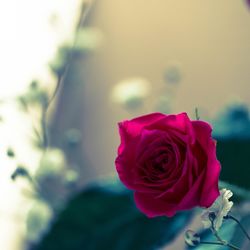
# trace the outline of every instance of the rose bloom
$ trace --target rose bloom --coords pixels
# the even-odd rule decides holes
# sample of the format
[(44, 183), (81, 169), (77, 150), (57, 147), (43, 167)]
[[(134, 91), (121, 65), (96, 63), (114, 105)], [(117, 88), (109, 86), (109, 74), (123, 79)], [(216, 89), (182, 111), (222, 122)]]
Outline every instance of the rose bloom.
[(219, 195), (218, 181), (220, 170), (220, 164), (216, 157), (216, 144), (211, 135), (212, 128), (207, 122), (197, 120), (191, 121), (186, 113), (174, 115), (167, 115), (159, 113), (153, 113), (140, 117), (119, 123), (119, 130), (121, 139), (121, 143), (118, 149), (118, 155), (115, 162), (117, 171), (120, 179), (126, 187), (134, 191), (134, 197), (137, 207), (149, 217), (162, 216), (173, 216), (177, 211), (190, 209), (196, 206), (206, 207), (210, 207)]

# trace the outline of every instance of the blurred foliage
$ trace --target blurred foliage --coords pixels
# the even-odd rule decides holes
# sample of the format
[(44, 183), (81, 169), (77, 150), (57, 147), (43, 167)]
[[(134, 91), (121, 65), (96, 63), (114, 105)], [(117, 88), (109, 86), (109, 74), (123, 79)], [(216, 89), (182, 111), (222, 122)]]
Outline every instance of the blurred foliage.
[(82, 137), (82, 134), (80, 130), (73, 128), (71, 128), (67, 130), (64, 135), (64, 142), (67, 147), (71, 149), (72, 148), (76, 148), (74, 147), (78, 146), (81, 141)]
[(135, 207), (133, 199), (132, 193), (122, 188), (119, 186), (93, 186), (81, 192), (73, 199), (69, 203), (56, 220), (51, 229), (38, 246), (33, 248), (36, 250), (83, 250), (97, 249), (122, 250), (141, 250), (158, 249), (159, 247), (172, 241), (190, 220), (192, 217), (192, 212), (186, 212), (180, 213), (171, 218), (161, 217), (150, 219), (146, 217)]
[(15, 157), (15, 153), (13, 149), (12, 148), (8, 148), (7, 151), (7, 156), (11, 158), (14, 158)]
[(22, 108), (26, 111), (27, 111), (29, 105), (36, 105), (44, 107), (46, 107), (48, 104), (49, 97), (48, 96), (47, 90), (42, 88), (38, 81), (35, 80), (31, 82), (30, 85), (28, 89), (23, 95), (19, 96), (17, 100), (18, 100)]
[(80, 52), (82, 51), (77, 48), (73, 50), (71, 46), (69, 45), (64, 45), (60, 47), (59, 47), (56, 55), (54, 59), (49, 65), (50, 68), (53, 73), (60, 78), (64, 73), (66, 68), (67, 63), (70, 58), (71, 53), (73, 53), (76, 55), (82, 53)]
[(30, 182), (31, 178), (31, 177), (26, 167), (21, 166), (17, 166), (17, 167), (13, 173), (12, 172), (11, 178), (13, 181), (16, 180), (17, 177), (22, 177), (27, 178)]
[(38, 194), (40, 198), (48, 203), (53, 209), (58, 210), (64, 203), (68, 198), (72, 190), (71, 187), (75, 187), (74, 186), (78, 180), (78, 173), (74, 170), (67, 167), (69, 167), (67, 162), (63, 151), (57, 148), (48, 147), (44, 153), (41, 158), (40, 163), (33, 177), (38, 187)]
[(146, 79), (141, 77), (133, 77), (135, 78), (131, 78), (125, 79), (117, 83), (113, 88), (111, 92), (111, 99), (115, 104), (119, 104), (128, 110), (133, 110), (142, 106), (143, 106), (145, 100), (150, 94), (152, 87), (151, 83)]
[(171, 97), (165, 96), (167, 95), (162, 95), (157, 98), (157, 103), (155, 109), (159, 112), (167, 114), (171, 113)]
[(72, 45), (72, 43), (66, 43), (62, 45), (58, 48), (57, 53), (54, 59), (50, 62), (49, 67), (54, 74), (60, 78), (62, 77), (66, 70), (69, 63), (72, 63), (72, 59), (74, 58), (74, 60), (90, 52), (92, 52), (100, 46), (102, 42), (103, 36), (100, 30), (96, 28), (84, 27), (86, 28), (81, 28), (76, 32), (75, 37), (75, 42), (74, 40)]
[(213, 134), (215, 138), (220, 139), (233, 139), (231, 138), (244, 140), (249, 139), (250, 141), (250, 123), (249, 110), (247, 106), (241, 103), (232, 103), (224, 108), (221, 112), (219, 112), (216, 118), (213, 123), (214, 125), (214, 129)]
[(173, 64), (168, 66), (165, 72), (165, 78), (166, 82), (172, 84), (176, 84), (180, 82), (182, 77), (180, 67), (178, 64)]
[(27, 220), (26, 228), (27, 232), (27, 240), (30, 242), (35, 242), (39, 241), (46, 231), (48, 230), (49, 226), (48, 227), (50, 219), (51, 220), (53, 213), (51, 209), (48, 204), (40, 200), (36, 200), (32, 205), (28, 213)]
[(217, 156), (221, 163), (222, 167), (220, 178), (228, 182), (245, 188), (250, 189), (249, 174), (249, 166), (250, 144), (250, 140), (231, 139), (230, 138), (226, 139), (217, 139)]
[(221, 179), (237, 185), (242, 187), (250, 189), (249, 174), (249, 168), (250, 142), (250, 127), (249, 110), (245, 105), (241, 104), (232, 104), (227, 107), (220, 113), (213, 123), (214, 125), (214, 130), (213, 134), (217, 141), (217, 156), (221, 163), (222, 167), (221, 175)]

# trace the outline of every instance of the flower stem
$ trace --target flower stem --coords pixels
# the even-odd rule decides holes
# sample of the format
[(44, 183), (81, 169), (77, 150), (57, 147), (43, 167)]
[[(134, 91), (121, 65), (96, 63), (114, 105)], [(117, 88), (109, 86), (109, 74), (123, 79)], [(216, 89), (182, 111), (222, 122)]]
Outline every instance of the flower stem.
[(242, 231), (248, 239), (250, 242), (250, 236), (249, 235), (243, 226), (238, 219), (231, 215), (228, 215), (223, 218), (225, 219), (230, 219), (234, 221), (238, 224)]
[(47, 148), (49, 143), (48, 142), (47, 126), (46, 125), (46, 107), (43, 106), (42, 109), (41, 127), (42, 127), (43, 143), (43, 148), (45, 149)]
[(199, 112), (197, 106), (195, 109), (195, 114), (196, 120), (200, 120)]
[(210, 217), (211, 225), (211, 230), (214, 235), (221, 244), (222, 245), (230, 247), (230, 248), (235, 250), (239, 250), (241, 249), (237, 247), (222, 239), (219, 235), (217, 231), (214, 226), (214, 219)]
[(240, 250), (241, 249), (229, 243), (225, 244), (219, 241), (217, 242), (212, 242), (204, 241), (200, 241), (200, 244), (215, 245), (227, 246), (231, 248), (232, 249), (236, 250)]

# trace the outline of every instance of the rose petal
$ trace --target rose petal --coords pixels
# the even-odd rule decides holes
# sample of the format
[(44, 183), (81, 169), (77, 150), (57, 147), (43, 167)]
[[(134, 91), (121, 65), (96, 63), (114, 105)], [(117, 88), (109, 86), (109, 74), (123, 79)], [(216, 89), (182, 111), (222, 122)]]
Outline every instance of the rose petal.
[(162, 199), (158, 199), (153, 196), (154, 195), (144, 193), (136, 192), (135, 191), (134, 197), (136, 205), (138, 209), (149, 217), (152, 218), (152, 217), (161, 216), (165, 216), (172, 217), (174, 214), (175, 216), (176, 210), (174, 209), (174, 205), (168, 203), (163, 201)]
[(165, 131), (174, 130), (172, 131), (177, 131), (183, 133), (183, 135), (188, 135), (188, 136), (190, 143), (194, 143), (195, 139), (195, 136), (191, 122), (188, 116), (187, 117), (187, 113), (179, 113), (181, 114), (173, 115), (165, 115), (165, 117), (164, 118), (157, 121), (153, 125), (151, 124), (148, 125), (144, 128), (151, 129), (157, 129)]
[(204, 178), (205, 174), (205, 171), (203, 171), (204, 173), (199, 175), (199, 176), (193, 185), (182, 199), (178, 205), (178, 210), (185, 210), (190, 209), (196, 206), (200, 205), (200, 201), (202, 193), (201, 185), (202, 187), (203, 185)]
[(207, 165), (205, 169), (205, 176), (203, 185), (202, 194), (200, 202), (200, 206), (207, 207), (209, 207), (216, 199), (219, 195), (219, 190), (218, 183), (220, 171), (221, 167), (219, 162), (216, 157), (216, 144), (212, 137), (211, 132), (212, 134), (212, 129), (210, 125), (207, 123), (203, 121), (192, 121), (192, 123), (196, 136), (197, 141), (199, 142), (204, 152), (206, 152), (207, 158)]
[(132, 137), (140, 135), (142, 129), (148, 126), (152, 125), (156, 123), (160, 120), (165, 117), (165, 115), (160, 113), (152, 113), (147, 115), (141, 116), (131, 120), (127, 120), (119, 123), (119, 127), (124, 129), (128, 135)]
[(212, 130), (211, 126), (207, 123), (203, 121), (191, 121), (192, 124), (196, 139), (201, 145), (203, 148), (203, 149), (207, 150), (206, 149), (208, 145), (210, 140), (212, 140), (212, 135), (211, 137)]
[(124, 124), (119, 124), (119, 130), (121, 141), (121, 142), (118, 148), (118, 155), (115, 161), (116, 169), (118, 173), (120, 179), (124, 184), (126, 186), (131, 189), (136, 188), (133, 184), (134, 180), (133, 179), (133, 173), (135, 166), (135, 155), (137, 144), (137, 137), (131, 137), (127, 132), (126, 127), (122, 125)]
[(217, 160), (216, 155), (216, 149), (215, 142), (211, 140), (209, 144), (209, 147), (207, 152), (208, 156), (208, 161), (202, 190), (202, 194), (200, 202), (200, 206), (207, 207), (211, 206), (212, 204), (220, 194), (219, 190), (218, 183), (221, 167), (220, 162)]

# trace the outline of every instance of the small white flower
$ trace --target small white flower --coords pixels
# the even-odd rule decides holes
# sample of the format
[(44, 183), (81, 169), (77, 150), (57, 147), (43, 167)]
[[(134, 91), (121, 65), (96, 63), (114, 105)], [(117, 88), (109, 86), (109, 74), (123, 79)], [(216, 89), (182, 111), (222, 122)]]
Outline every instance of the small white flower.
[(233, 205), (233, 202), (228, 200), (232, 197), (233, 193), (229, 190), (225, 189), (221, 189), (223, 190), (220, 190), (220, 195), (210, 207), (205, 210), (201, 216), (202, 220), (202, 222), (205, 228), (209, 228), (212, 227), (211, 218), (211, 216), (214, 216), (213, 221), (214, 228), (217, 232), (222, 225), (223, 219), (228, 213), (231, 209)]
[(185, 233), (185, 241), (188, 246), (195, 246), (199, 244), (200, 242), (200, 238), (198, 234), (191, 230), (187, 230)]
[(41, 178), (49, 176), (57, 176), (61, 174), (63, 170), (66, 163), (66, 160), (63, 151), (59, 149), (55, 148), (48, 148), (47, 150), (41, 159), (39, 167), (36, 173), (37, 178)]
[(36, 200), (32, 205), (28, 213), (27, 221), (26, 226), (27, 233), (27, 237), (29, 241), (35, 242), (39, 241), (42, 237), (48, 230), (49, 229), (51, 220), (53, 216), (53, 212), (51, 208), (49, 207), (47, 203), (43, 202), (44, 201)]

